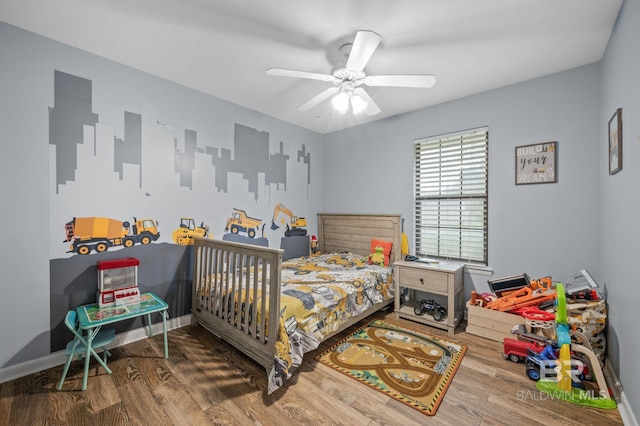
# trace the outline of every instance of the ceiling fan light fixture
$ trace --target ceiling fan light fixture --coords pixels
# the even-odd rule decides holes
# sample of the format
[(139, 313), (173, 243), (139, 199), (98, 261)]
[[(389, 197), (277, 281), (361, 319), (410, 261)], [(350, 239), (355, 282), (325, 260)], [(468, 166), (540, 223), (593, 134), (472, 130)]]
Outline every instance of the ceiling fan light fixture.
[(366, 108), (367, 106), (367, 102), (359, 96), (355, 95), (350, 98), (352, 110), (356, 114), (362, 113)]
[(275, 68), (270, 68), (265, 71), (269, 75), (299, 78), (331, 82), (336, 86), (326, 89), (298, 107), (298, 111), (307, 111), (330, 98), (334, 109), (342, 115), (346, 114), (350, 106), (354, 114), (363, 113), (370, 117), (376, 115), (382, 111), (361, 85), (383, 87), (430, 88), (436, 83), (436, 77), (432, 75), (395, 74), (391, 75), (367, 75), (364, 70), (368, 62), (380, 43), (382, 38), (379, 34), (369, 30), (361, 30), (356, 33), (353, 43), (345, 43), (340, 46), (337, 61), (333, 62), (333, 67), (330, 74)]
[(335, 109), (341, 114), (345, 114), (347, 112), (349, 105), (349, 96), (346, 92), (342, 91), (336, 95), (332, 100), (332, 104)]

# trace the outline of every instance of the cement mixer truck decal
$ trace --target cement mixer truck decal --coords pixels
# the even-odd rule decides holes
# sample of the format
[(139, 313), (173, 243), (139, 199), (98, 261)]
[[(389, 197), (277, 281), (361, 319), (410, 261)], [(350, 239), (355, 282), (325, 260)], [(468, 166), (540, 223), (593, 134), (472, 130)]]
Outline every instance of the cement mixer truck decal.
[(66, 239), (62, 242), (71, 242), (68, 253), (88, 254), (93, 250), (97, 252), (103, 252), (112, 247), (118, 246), (131, 247), (137, 244), (146, 245), (159, 238), (158, 223), (152, 219), (145, 219), (139, 220), (134, 217), (132, 222), (100, 217), (76, 217), (65, 225)]

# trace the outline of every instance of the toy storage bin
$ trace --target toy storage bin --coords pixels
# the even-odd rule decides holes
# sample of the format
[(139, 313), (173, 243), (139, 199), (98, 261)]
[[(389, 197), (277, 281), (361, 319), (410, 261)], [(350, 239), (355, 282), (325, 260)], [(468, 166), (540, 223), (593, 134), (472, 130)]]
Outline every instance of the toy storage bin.
[(475, 335), (496, 341), (502, 342), (505, 337), (513, 338), (511, 331), (512, 328), (521, 324), (526, 324), (526, 320), (522, 316), (511, 314), (473, 305), (469, 301), (467, 304), (467, 323), (466, 332)]

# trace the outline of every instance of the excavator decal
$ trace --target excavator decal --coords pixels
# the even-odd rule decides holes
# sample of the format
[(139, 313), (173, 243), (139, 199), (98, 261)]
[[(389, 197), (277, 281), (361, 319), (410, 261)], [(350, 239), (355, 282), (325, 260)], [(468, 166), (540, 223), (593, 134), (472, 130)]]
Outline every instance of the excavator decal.
[[(302, 217), (295, 216), (292, 211), (287, 208), (282, 204), (278, 203), (275, 208), (272, 220), (271, 229), (274, 230), (278, 229), (286, 223), (286, 227), (285, 236), (306, 236), (307, 232), (306, 228), (307, 224), (306, 219)], [(284, 215), (289, 218), (289, 222), (286, 222)]]

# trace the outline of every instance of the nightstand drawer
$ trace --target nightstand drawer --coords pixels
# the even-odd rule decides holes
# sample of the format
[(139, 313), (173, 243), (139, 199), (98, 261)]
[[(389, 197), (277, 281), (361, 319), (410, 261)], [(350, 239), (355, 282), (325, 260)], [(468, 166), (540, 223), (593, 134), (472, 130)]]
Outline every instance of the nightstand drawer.
[(405, 268), (401, 268), (399, 282), (400, 287), (407, 287), (413, 289), (426, 291), (446, 293), (448, 289), (447, 287), (448, 275), (447, 273), (440, 272), (423, 269)]

